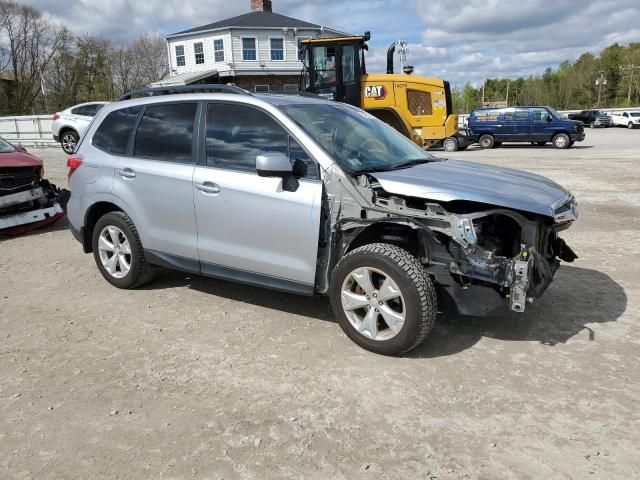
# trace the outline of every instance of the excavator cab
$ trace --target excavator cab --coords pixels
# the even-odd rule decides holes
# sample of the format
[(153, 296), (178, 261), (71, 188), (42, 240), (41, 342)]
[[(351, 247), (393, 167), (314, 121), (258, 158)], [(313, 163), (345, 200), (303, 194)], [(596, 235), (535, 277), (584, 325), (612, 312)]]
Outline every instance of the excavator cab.
[(458, 133), (458, 116), (452, 113), (451, 89), (448, 82), (438, 78), (412, 75), (413, 67), (405, 66), (400, 74), (394, 73), (393, 58), (397, 43), (392, 44), (387, 53), (387, 72), (382, 74), (369, 74), (366, 70), (364, 53), (368, 49), (367, 44), (371, 35), (367, 32), (362, 36), (312, 39), (301, 41), (301, 52), (304, 66), (302, 90), (316, 94), (324, 98), (352, 105), (363, 109), (391, 126), (424, 148), (440, 146), (449, 151), (466, 148), (475, 139)]
[(367, 48), (366, 42), (369, 38), (367, 34), (363, 36), (322, 39), (312, 39), (301, 42), (304, 68), (303, 84), (303, 90), (313, 93), (325, 98), (360, 107), (361, 103), (362, 76), (366, 74), (364, 56), (364, 52)]

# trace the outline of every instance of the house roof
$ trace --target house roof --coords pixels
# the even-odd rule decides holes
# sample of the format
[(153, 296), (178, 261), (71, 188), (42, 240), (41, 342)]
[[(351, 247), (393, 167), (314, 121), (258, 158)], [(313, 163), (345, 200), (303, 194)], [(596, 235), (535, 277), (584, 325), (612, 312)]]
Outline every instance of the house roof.
[(249, 13), (182, 31), (168, 35), (170, 37), (200, 32), (225, 28), (239, 27), (250, 28), (302, 28), (319, 29), (323, 26), (267, 11), (255, 11)]

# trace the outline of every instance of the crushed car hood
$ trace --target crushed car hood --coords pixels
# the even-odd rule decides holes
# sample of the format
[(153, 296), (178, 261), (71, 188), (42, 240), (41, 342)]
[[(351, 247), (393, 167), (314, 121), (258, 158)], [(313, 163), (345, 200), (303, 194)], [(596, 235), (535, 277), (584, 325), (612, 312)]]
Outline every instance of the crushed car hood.
[(397, 170), (371, 173), (385, 191), (392, 194), (428, 199), (441, 202), (447, 202), (459, 200), (476, 202), (554, 217), (554, 207), (568, 199), (571, 194), (560, 185), (542, 176), (513, 169), (471, 162), (452, 160), (442, 160)]
[(42, 167), (43, 163), (40, 159), (27, 153), (16, 151), (12, 152), (4, 153), (0, 153), (0, 168), (19, 167)]

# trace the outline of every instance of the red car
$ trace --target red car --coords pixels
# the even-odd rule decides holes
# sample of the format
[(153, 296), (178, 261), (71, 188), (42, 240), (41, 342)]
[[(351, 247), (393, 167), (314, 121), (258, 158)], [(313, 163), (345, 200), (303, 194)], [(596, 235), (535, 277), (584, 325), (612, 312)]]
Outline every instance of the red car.
[(66, 204), (70, 193), (66, 190), (60, 189), (43, 178), (43, 161), (30, 154), (22, 146), (15, 146), (0, 138), (0, 235), (16, 235), (52, 224), (64, 217)]

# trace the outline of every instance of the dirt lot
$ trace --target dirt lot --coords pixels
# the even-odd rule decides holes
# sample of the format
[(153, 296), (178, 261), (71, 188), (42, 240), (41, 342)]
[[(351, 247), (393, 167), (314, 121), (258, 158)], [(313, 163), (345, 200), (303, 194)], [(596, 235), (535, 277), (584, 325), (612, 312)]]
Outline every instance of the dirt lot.
[[(166, 271), (160, 272), (155, 282), (138, 291), (118, 291), (99, 276), (92, 257), (84, 254), (64, 224), (28, 236), (0, 241), (0, 478), (246, 478), (443, 479), (640, 478), (640, 251), (640, 131), (610, 129), (587, 131), (587, 140), (570, 150), (524, 146), (459, 152), (451, 157), (521, 168), (543, 174), (569, 187), (578, 197), (583, 217), (564, 237), (581, 257), (572, 266), (563, 266), (545, 297), (523, 314), (486, 319), (442, 318), (424, 345), (405, 358), (387, 358), (365, 352), (349, 341), (332, 318), (326, 298), (310, 299)], [(57, 149), (33, 151), (45, 159), (47, 175), (60, 184), (66, 184), (65, 156)]]

